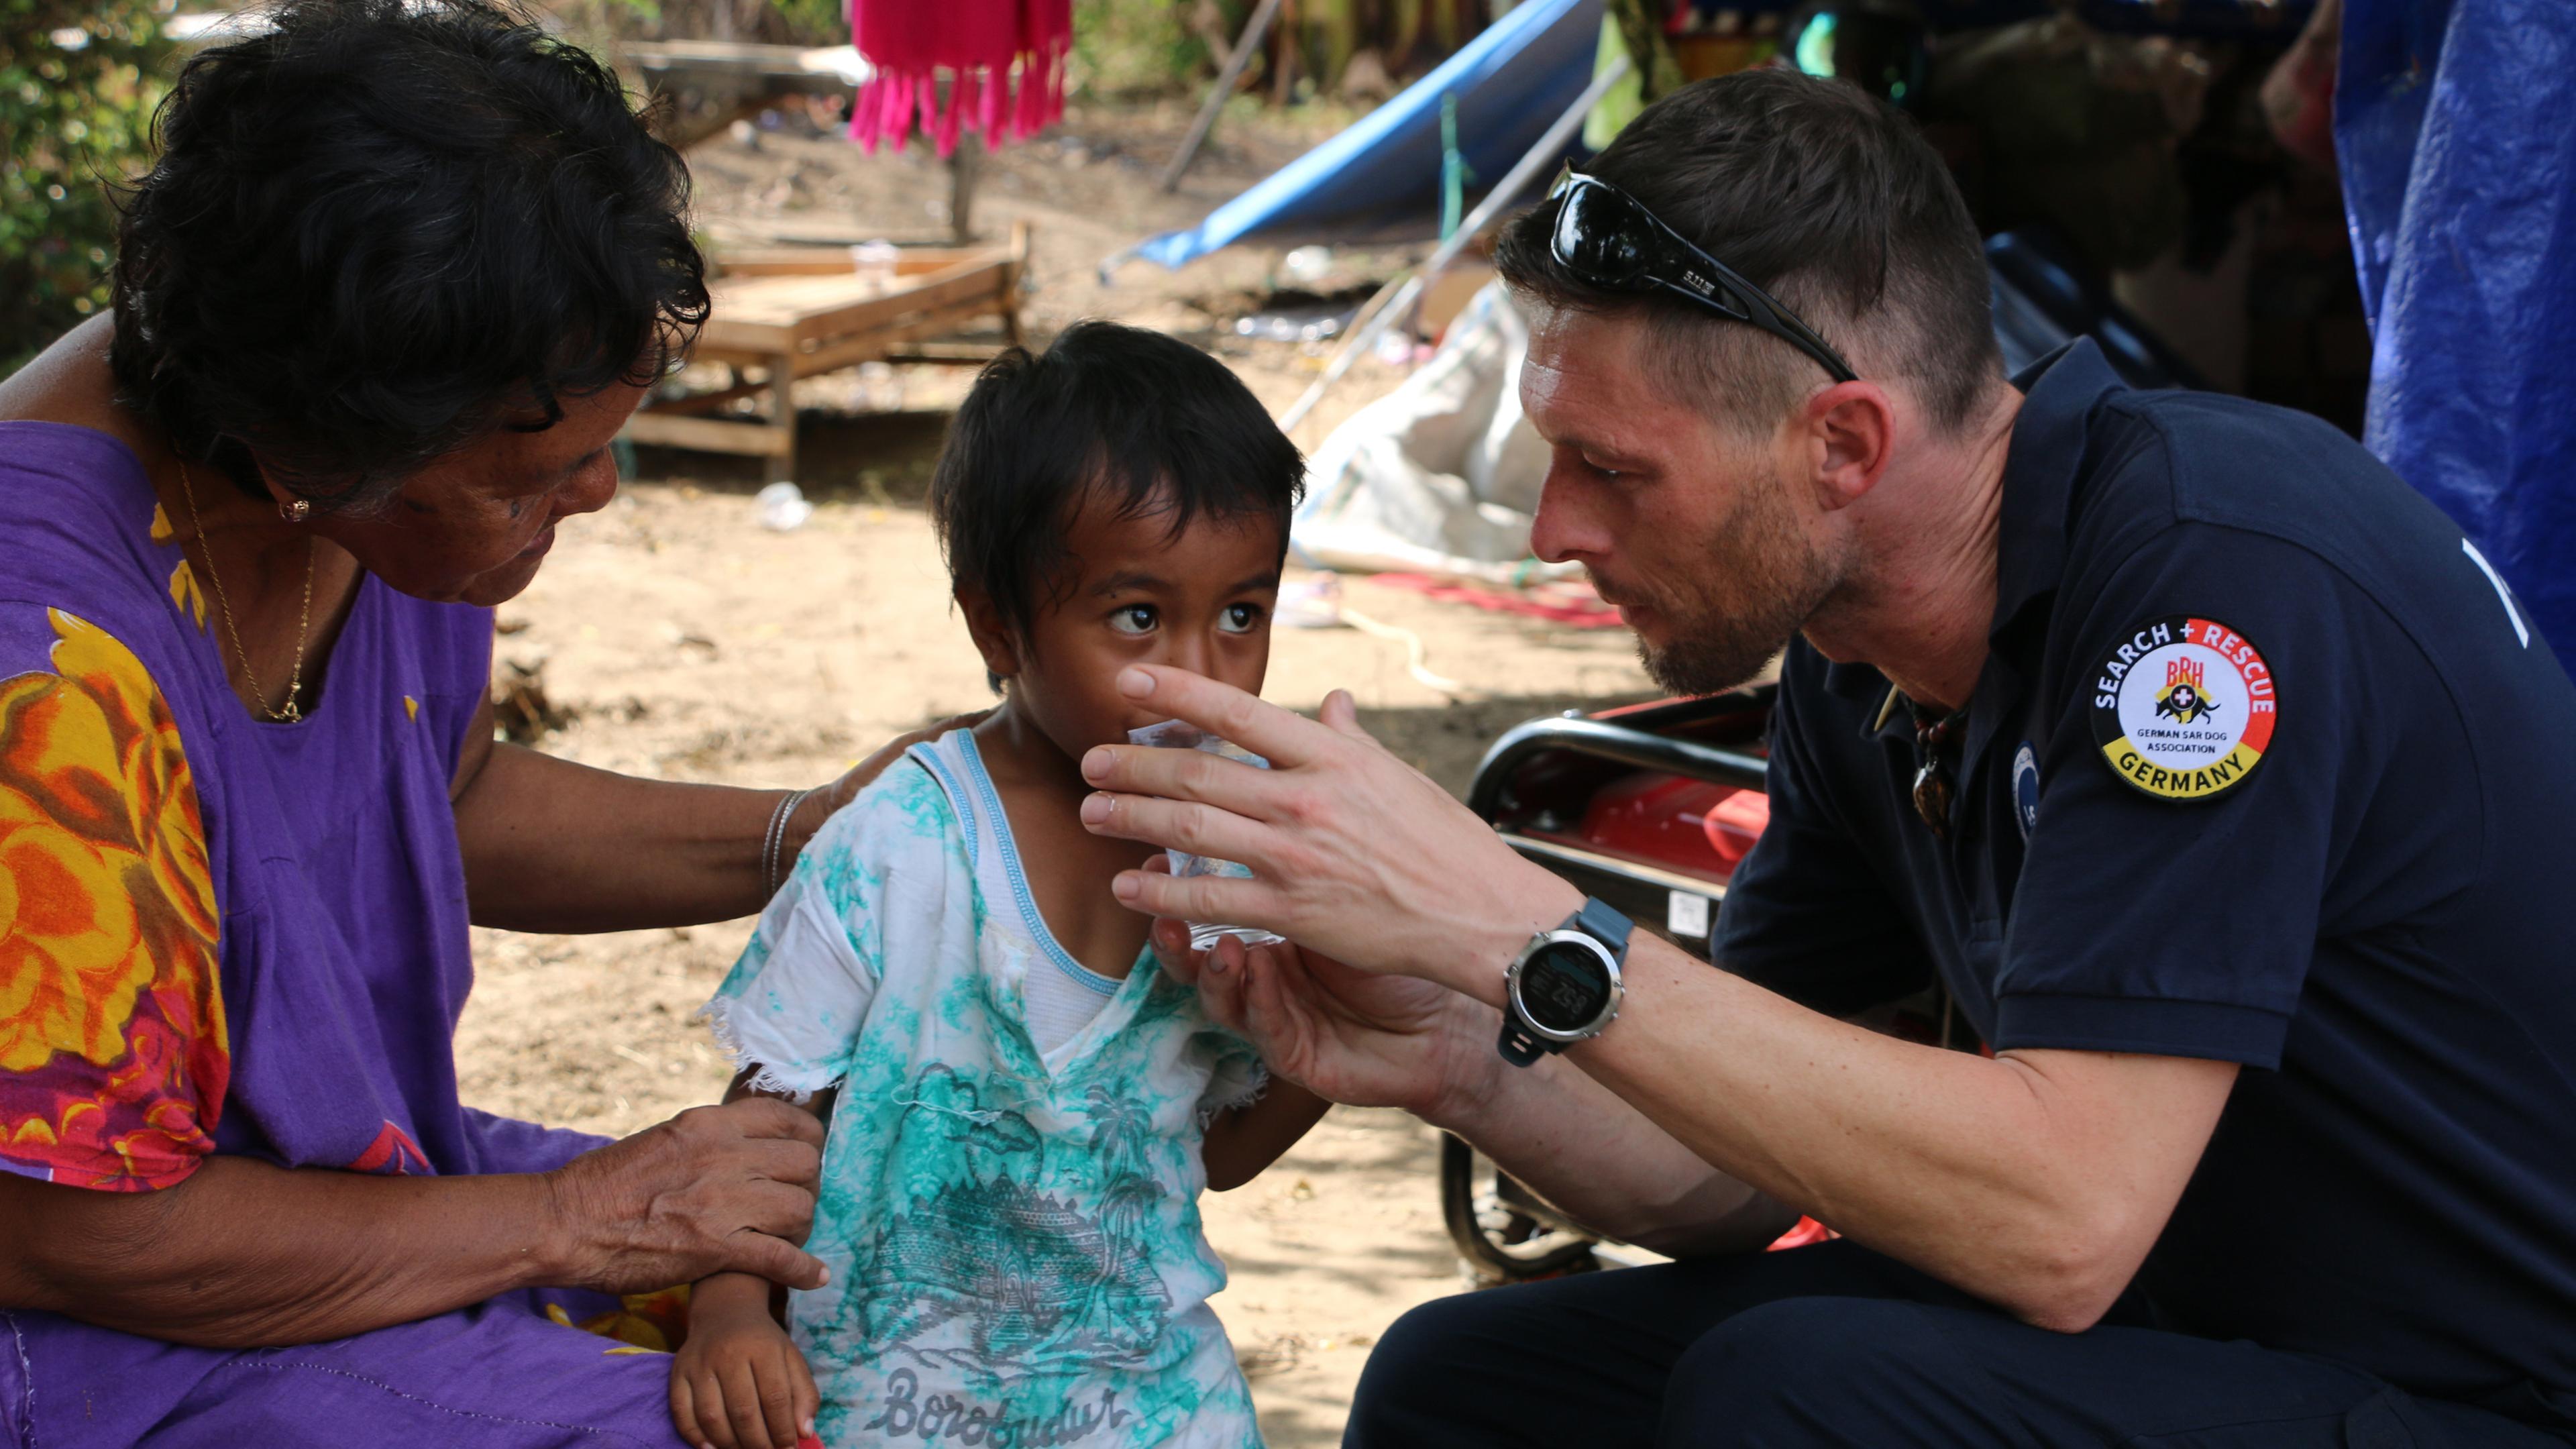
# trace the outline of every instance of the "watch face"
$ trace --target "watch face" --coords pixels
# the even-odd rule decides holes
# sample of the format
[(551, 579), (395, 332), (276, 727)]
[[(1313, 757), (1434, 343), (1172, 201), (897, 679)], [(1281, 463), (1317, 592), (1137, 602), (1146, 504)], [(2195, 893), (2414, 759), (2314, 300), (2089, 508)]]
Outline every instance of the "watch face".
[(1534, 1024), (1552, 1031), (1571, 1033), (1590, 1028), (1609, 1004), (1611, 993), (1610, 976), (1598, 958), (1582, 947), (1560, 942), (1544, 947), (1526, 962), (1518, 979), (1522, 1008)]

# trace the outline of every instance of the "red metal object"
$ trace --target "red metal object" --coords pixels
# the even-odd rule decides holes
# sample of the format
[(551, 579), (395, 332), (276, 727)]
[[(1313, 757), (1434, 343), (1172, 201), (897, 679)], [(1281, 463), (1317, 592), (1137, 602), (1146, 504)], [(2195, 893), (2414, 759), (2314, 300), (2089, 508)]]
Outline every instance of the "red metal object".
[(1703, 878), (1716, 885), (1728, 880), (1768, 821), (1767, 797), (1761, 791), (1641, 770), (1599, 789), (1587, 800), (1582, 818), (1573, 831), (1530, 830), (1528, 835)]
[(1783, 1251), (1839, 1238), (1839, 1234), (1811, 1217), (1802, 1217), (1797, 1224), (1770, 1245), (1765, 1251)]

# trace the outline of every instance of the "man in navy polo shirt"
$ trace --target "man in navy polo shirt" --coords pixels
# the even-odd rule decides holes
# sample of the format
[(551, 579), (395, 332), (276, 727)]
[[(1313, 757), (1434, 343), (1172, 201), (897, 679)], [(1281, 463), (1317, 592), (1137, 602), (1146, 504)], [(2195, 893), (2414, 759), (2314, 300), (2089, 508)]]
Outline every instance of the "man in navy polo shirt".
[[(1093, 828), (1248, 862), (1257, 881), (1124, 877), (1121, 896), (1158, 915), (1264, 925), (1297, 947), (1176, 963), (1282, 1072), (1337, 1100), (1401, 1105), (1462, 1134), (1578, 1216), (1680, 1261), (1441, 1301), (1406, 1316), (1371, 1358), (1348, 1445), (2532, 1445), (2576, 1442), (2576, 898), (2564, 882), (2576, 809), (2576, 692), (2497, 575), (2446, 519), (2341, 434), (2314, 419), (2217, 395), (2129, 390), (2084, 342), (2007, 381), (1989, 339), (1978, 241), (1940, 163), (1892, 110), (1831, 84), (1765, 72), (1697, 85), (1660, 102), (1503, 239), (1497, 261), (1534, 313), (1523, 401), (1554, 454), (1534, 546), (1587, 566), (1671, 689), (1732, 686), (1787, 643), (1771, 743), (1770, 826), (1735, 878), (1713, 938), (1714, 972), (1543, 873), (1358, 731), (1344, 697), (1310, 723), (1177, 671), (1130, 670), (1139, 711), (1188, 717), (1270, 757), (1267, 774), (1177, 752), (1095, 751)], [(1991, 1058), (1872, 1036), (1839, 1019), (1939, 981)], [(1845, 1234), (1820, 1247), (1752, 1253), (1800, 1211)]]

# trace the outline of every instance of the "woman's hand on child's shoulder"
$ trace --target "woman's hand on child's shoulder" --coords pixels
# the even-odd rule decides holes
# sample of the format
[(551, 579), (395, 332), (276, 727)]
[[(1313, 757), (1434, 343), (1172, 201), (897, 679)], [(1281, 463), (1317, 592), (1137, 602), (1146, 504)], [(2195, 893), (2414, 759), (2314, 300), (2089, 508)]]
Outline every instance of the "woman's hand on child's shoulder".
[[(814, 819), (817, 825), (853, 799), (914, 745), (930, 742), (949, 732), (977, 725), (992, 713), (989, 709), (955, 716), (912, 730), (886, 743), (834, 781), (815, 792)], [(809, 813), (800, 805), (799, 815)]]
[(670, 1401), (675, 1426), (684, 1440), (703, 1449), (813, 1449), (813, 1418), (819, 1406), (819, 1392), (798, 1348), (770, 1311), (771, 1287), (767, 1281), (747, 1274), (721, 1274), (698, 1283), (692, 1294), (688, 1335), (673, 1356)]

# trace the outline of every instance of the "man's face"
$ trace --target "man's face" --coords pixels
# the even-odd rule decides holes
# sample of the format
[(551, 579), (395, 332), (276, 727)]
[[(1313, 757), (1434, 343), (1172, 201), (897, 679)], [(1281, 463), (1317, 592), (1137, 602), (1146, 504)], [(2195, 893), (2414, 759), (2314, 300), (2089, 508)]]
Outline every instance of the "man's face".
[(1702, 694), (1733, 687), (1755, 676), (1841, 583), (1849, 553), (1827, 534), (1798, 470), (1808, 456), (1794, 428), (1754, 441), (1683, 400), (1642, 365), (1645, 326), (1635, 319), (1541, 307), (1535, 314), (1520, 390), (1524, 410), (1552, 456), (1533, 533), (1533, 550), (1545, 560), (1577, 560), (1639, 638), (1641, 659), (1658, 684), (1677, 693)]

